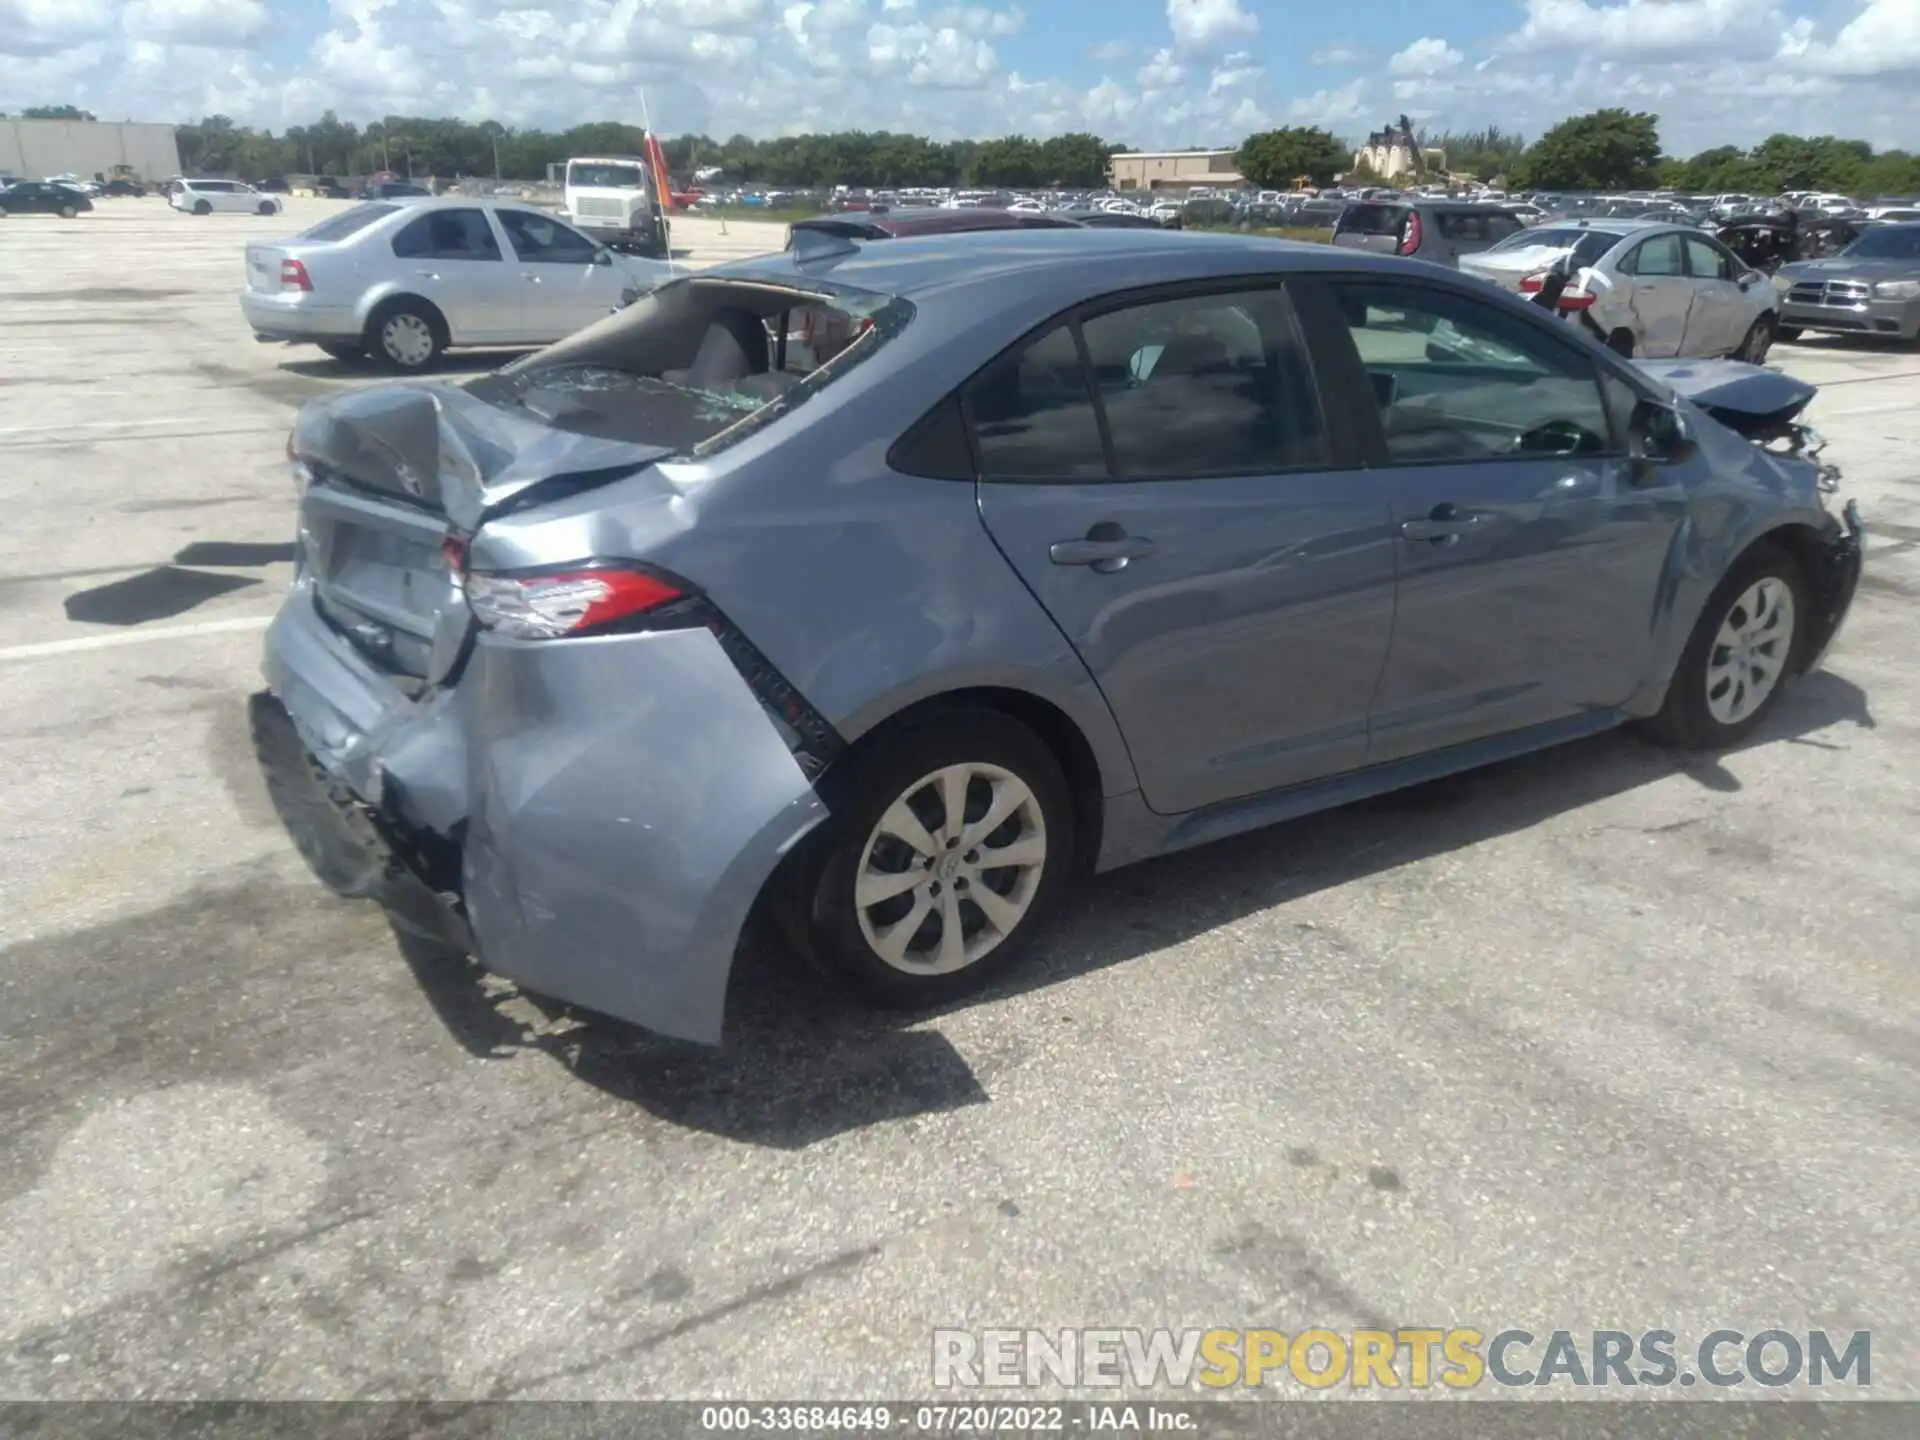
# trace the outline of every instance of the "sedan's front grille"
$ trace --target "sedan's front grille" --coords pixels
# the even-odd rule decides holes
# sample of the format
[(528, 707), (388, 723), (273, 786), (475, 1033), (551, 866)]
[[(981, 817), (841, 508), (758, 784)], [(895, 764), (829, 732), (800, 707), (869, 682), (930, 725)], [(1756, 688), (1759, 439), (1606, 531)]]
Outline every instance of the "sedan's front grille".
[(1851, 305), (1867, 300), (1871, 293), (1870, 283), (1858, 281), (1797, 282), (1789, 292), (1789, 302), (1813, 305)]
[(624, 219), (626, 212), (625, 202), (619, 199), (588, 197), (581, 197), (574, 207), (577, 216), (583, 217)]

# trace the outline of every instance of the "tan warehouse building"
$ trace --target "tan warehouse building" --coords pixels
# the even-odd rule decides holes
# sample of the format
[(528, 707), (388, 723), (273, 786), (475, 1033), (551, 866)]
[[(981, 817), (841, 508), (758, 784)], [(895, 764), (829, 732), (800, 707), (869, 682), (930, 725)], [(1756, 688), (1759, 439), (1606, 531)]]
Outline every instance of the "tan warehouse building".
[(1112, 155), (1109, 166), (1109, 182), (1113, 189), (1121, 191), (1184, 188), (1194, 186), (1236, 186), (1244, 180), (1235, 167), (1238, 152), (1228, 149), (1161, 152), (1125, 152)]
[(165, 124), (96, 122), (0, 118), (0, 174), (35, 180), (69, 172), (84, 179), (127, 173), (145, 183), (155, 183), (181, 174), (175, 126)]

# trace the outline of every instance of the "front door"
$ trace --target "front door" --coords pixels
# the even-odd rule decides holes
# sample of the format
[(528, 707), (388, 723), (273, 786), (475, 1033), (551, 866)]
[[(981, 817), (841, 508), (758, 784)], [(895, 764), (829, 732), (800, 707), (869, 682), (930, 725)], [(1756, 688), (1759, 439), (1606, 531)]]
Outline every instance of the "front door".
[(1127, 742), (1148, 805), (1175, 814), (1358, 767), (1365, 760), (1367, 711), (1391, 629), (1394, 547), (1381, 483), (1331, 444), (1290, 309), (1279, 288), (1242, 285), (1209, 293), (1164, 293), (1062, 322), (994, 364), (967, 391), (981, 469), (980, 513), (993, 539), (1077, 650), (1104, 693)]
[(611, 255), (585, 236), (551, 216), (528, 210), (505, 208), (495, 211), (518, 261), (522, 286), (522, 339), (533, 344), (555, 341), (606, 316), (618, 305), (625, 282), (618, 267), (611, 264)]
[(477, 207), (424, 210), (399, 231), (392, 243), (394, 255), (403, 264), (402, 281), (409, 289), (432, 301), (446, 318), (454, 344), (504, 343), (517, 339), (521, 329), (521, 286), (516, 267), (505, 262), (499, 242), (485, 212)]
[(1731, 253), (1706, 237), (1689, 235), (1683, 239), (1691, 282), (1695, 295), (1683, 355), (1706, 356), (1728, 354), (1740, 346), (1758, 308), (1737, 279), (1746, 270)]
[(1636, 334), (1636, 354), (1643, 358), (1670, 358), (1682, 354), (1695, 297), (1694, 283), (1687, 275), (1680, 234), (1668, 231), (1648, 238), (1624, 256), (1619, 265), (1629, 288), (1627, 306)]
[(1398, 536), (1399, 578), (1395, 628), (1371, 715), (1370, 762), (1386, 761), (1625, 702), (1648, 666), (1658, 578), (1685, 505), (1674, 484), (1637, 485), (1625, 451), (1620, 413), (1631, 408), (1630, 388), (1613, 376), (1603, 384), (1596, 359), (1554, 326), (1458, 291), (1394, 280), (1352, 280), (1329, 284), (1375, 403), (1365, 409), (1378, 428), (1368, 443), (1386, 484)]

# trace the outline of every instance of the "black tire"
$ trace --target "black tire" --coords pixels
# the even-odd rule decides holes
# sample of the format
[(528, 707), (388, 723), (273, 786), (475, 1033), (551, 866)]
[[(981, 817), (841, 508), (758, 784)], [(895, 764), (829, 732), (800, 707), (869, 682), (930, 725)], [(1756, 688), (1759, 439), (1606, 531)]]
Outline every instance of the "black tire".
[(1633, 331), (1624, 327), (1619, 327), (1609, 334), (1604, 341), (1608, 348), (1624, 358), (1633, 358), (1637, 347)]
[(262, 201), (258, 208), (257, 213), (261, 216), (266, 217), (274, 215), (278, 209), (272, 201)]
[(330, 358), (343, 362), (354, 362), (366, 359), (366, 351), (363, 343), (352, 341), (319, 342), (317, 348)]
[(1763, 364), (1777, 336), (1777, 324), (1772, 314), (1763, 314), (1754, 321), (1731, 358), (1753, 365)]
[[(1812, 600), (1800, 566), (1788, 552), (1764, 542), (1741, 556), (1709, 597), (1672, 678), (1661, 711), (1642, 726), (1650, 738), (1678, 749), (1717, 750), (1738, 744), (1763, 722), (1802, 663)], [(1729, 723), (1713, 714), (1709, 704), (1709, 668), (1716, 657), (1721, 628), (1752, 589), (1768, 578), (1784, 582), (1792, 596), (1792, 613), (1784, 634), (1765, 653), (1779, 656), (1782, 664), (1768, 691), (1755, 708)]]
[(1788, 343), (1796, 343), (1802, 339), (1805, 333), (1802, 327), (1790, 325), (1778, 325), (1775, 334), (1777, 342)]
[(75, 206), (64, 204), (59, 209), (58, 213), (61, 218), (69, 220), (73, 219), (77, 217), (78, 211)]
[[(448, 331), (441, 313), (428, 302), (410, 297), (388, 300), (378, 307), (370, 318), (362, 342), (364, 353), (383, 369), (395, 374), (415, 374), (429, 371), (448, 345)], [(430, 347), (424, 350), (417, 349), (403, 350), (394, 343), (397, 337), (388, 334), (389, 327), (407, 318), (425, 325)]]
[[(1074, 873), (1075, 812), (1069, 787), (1056, 756), (1029, 728), (996, 710), (968, 707), (910, 720), (845, 759), (822, 783), (833, 818), (778, 881), (788, 892), (774, 907), (786, 930), (808, 956), (879, 1006), (914, 1009), (945, 1003), (982, 988), (1023, 958)], [(855, 899), (855, 882), (882, 817), (896, 801), (917, 800), (923, 814), (939, 815), (934, 787), (921, 792), (915, 782), (958, 764), (991, 767), (1023, 783), (1041, 822), (1024, 808), (993, 832), (999, 847), (1040, 832), (1045, 851), (1025, 909), (1005, 935), (965, 966), (944, 973), (896, 967), (883, 960), (868, 940)], [(992, 927), (970, 892), (983, 884), (1009, 903), (1016, 903), (1027, 882), (1019, 871), (992, 866), (983, 872), (949, 874), (946, 883), (970, 946)], [(947, 923), (944, 899), (926, 914), (906, 943), (932, 960)], [(918, 888), (868, 908), (868, 924), (877, 932), (897, 923), (921, 901)], [(943, 891), (935, 872), (981, 852), (951, 849), (920, 870), (930, 893)], [(968, 785), (966, 815), (978, 821), (993, 793), (985, 776)], [(875, 840), (875, 859), (890, 869), (911, 854), (907, 847), (885, 837)]]
[(196, 216), (208, 216), (213, 212), (209, 201), (201, 200), (194, 204), (192, 211)]

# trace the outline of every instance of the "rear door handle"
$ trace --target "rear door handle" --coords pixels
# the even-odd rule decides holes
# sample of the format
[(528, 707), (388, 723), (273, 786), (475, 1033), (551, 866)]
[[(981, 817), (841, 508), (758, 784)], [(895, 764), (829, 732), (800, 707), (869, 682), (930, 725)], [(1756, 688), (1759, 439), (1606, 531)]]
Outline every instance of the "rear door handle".
[(1434, 507), (1428, 516), (1403, 522), (1400, 533), (1409, 541), (1441, 545), (1455, 543), (1461, 535), (1473, 529), (1480, 522), (1477, 514), (1461, 512), (1453, 503), (1444, 503)]
[(1130, 561), (1153, 555), (1155, 544), (1147, 537), (1131, 536), (1116, 522), (1099, 522), (1091, 527), (1084, 538), (1058, 541), (1049, 546), (1050, 559), (1057, 565), (1086, 565), (1100, 573), (1111, 573), (1124, 569)]

